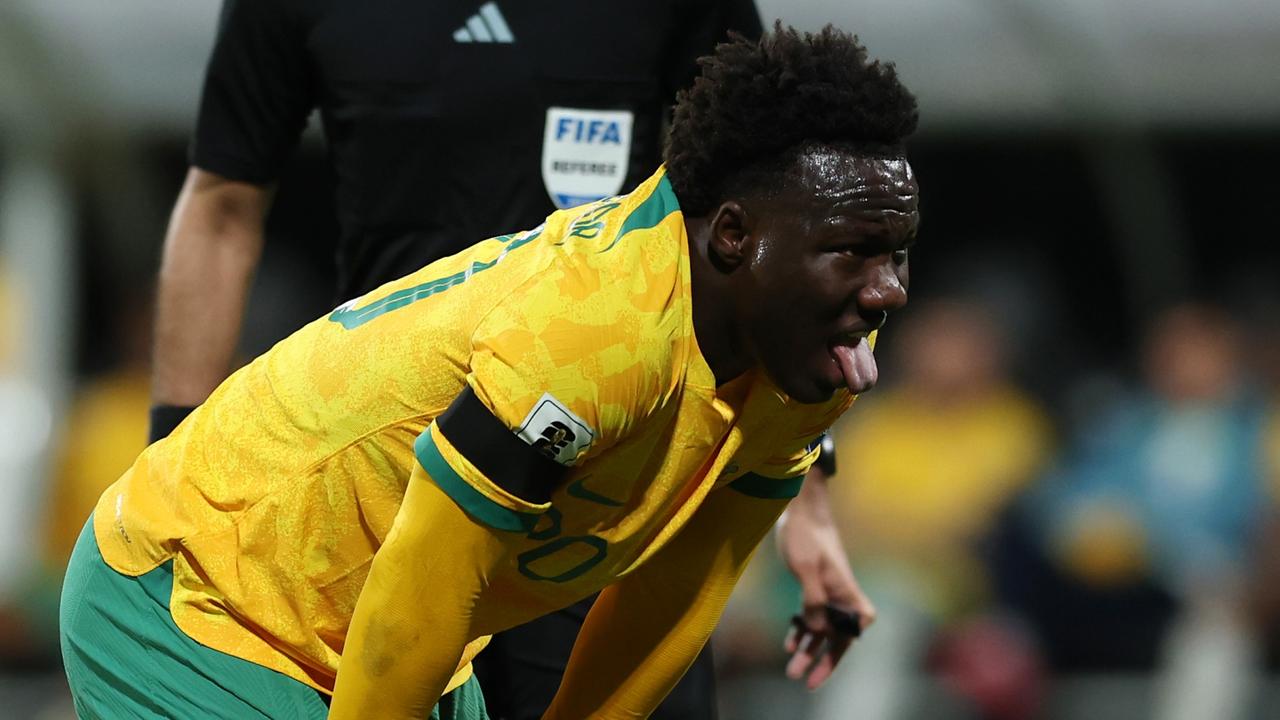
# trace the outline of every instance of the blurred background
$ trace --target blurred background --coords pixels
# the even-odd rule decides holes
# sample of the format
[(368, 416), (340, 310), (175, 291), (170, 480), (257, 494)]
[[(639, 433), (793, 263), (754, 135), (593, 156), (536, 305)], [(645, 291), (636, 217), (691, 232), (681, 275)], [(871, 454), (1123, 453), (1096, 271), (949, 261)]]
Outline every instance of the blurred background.
[[(1222, 720), (1280, 717), (1280, 405), (1280, 213), (1269, 203), (1280, 200), (1280, 3), (1257, 0), (969, 0), (757, 1), (762, 14), (810, 30), (829, 22), (858, 33), (873, 55), (893, 60), (921, 103), (922, 127), (909, 149), (922, 186), (922, 240), (913, 255), (912, 303), (881, 337), (881, 383), (834, 432), (840, 460), (832, 491), (856, 574), (880, 610), (879, 619), (825, 689), (813, 694), (783, 679), (781, 641), (800, 594), (769, 547), (759, 553), (716, 636), (724, 718)], [(6, 716), (60, 718), (70, 714), (56, 650), (56, 602), (61, 568), (98, 493), (128, 466), (145, 443), (152, 288), (167, 216), (186, 170), (186, 148), (218, 13), (218, 2), (10, 0), (0, 4), (0, 704)], [(267, 226), (268, 240), (241, 351), (249, 358), (341, 300), (331, 296), (335, 227), (324, 145), (312, 131), (286, 175)]]

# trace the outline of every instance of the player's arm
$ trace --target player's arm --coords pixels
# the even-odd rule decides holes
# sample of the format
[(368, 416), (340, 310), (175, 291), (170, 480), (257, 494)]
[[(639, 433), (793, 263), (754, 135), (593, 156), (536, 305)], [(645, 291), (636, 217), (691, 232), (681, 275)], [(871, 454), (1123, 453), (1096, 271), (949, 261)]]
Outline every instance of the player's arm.
[(428, 717), (458, 667), (466, 645), (481, 635), (472, 620), (487, 591), (488, 581), (534, 526), (566, 469), (517, 437), (468, 387), (418, 439), (414, 448), (418, 459), (394, 524), (375, 557), (353, 615), (340, 664), (330, 718), (405, 718), (415, 720)]
[(353, 615), (342, 656), (329, 718), (421, 719), (428, 718), (457, 668), (466, 645), (473, 639), (471, 614), (478, 597), (485, 591), (485, 575), (506, 556), (502, 537), (469, 516), (447, 496), (422, 468), (416, 468), (409, 482), (405, 498), (391, 530), (375, 557)]
[(563, 682), (544, 718), (550, 720), (629, 718), (647, 717), (687, 670), (716, 625), (733, 588), (754, 551), (796, 490), (799, 480), (774, 480), (750, 475), (712, 493), (678, 536), (644, 565), (601, 593), (589, 614), (573, 650)]
[(153, 399), (159, 405), (191, 407), (198, 405), (227, 376), (235, 349), (248, 292), (263, 246), (263, 220), (271, 197), (267, 187), (232, 180), (193, 167), (189, 172), (171, 217), (158, 279), (153, 378)]
[[(779, 553), (802, 587), (802, 607), (785, 642), (785, 650), (793, 656), (785, 669), (792, 680), (807, 676), (807, 686), (814, 690), (828, 679), (856, 636), (874, 621), (876, 611), (870, 600), (863, 592), (853, 574), (830, 508), (828, 480), (835, 472), (835, 452), (829, 436), (824, 435), (820, 447), (820, 456), (810, 469), (800, 492), (779, 521), (776, 535)], [(840, 627), (840, 616), (832, 618), (832, 611), (844, 613), (854, 627)]]

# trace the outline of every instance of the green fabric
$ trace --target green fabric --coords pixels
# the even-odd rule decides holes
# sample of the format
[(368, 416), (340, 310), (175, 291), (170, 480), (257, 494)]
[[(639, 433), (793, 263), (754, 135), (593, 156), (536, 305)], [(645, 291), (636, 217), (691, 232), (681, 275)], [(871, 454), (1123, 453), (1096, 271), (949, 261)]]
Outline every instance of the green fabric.
[(449, 465), (436, 446), (429, 428), (422, 432), (415, 442), (415, 453), (419, 462), (433, 482), (465, 512), (492, 529), (525, 533), (533, 531), (541, 514), (511, 510), (488, 498), (469, 484)]
[(728, 483), (728, 487), (736, 491), (749, 496), (762, 499), (789, 499), (797, 496), (803, 483), (804, 475), (786, 479), (769, 478), (752, 473), (748, 473)]
[(460, 272), (395, 292), (373, 301), (362, 307), (356, 307), (354, 302), (345, 304), (332, 312), (328, 317), (330, 321), (338, 323), (348, 330), (354, 329), (382, 315), (445, 291), (463, 283), (475, 274), (493, 267), (511, 251), (530, 243), (539, 236), (541, 232), (530, 232), (512, 242), (513, 234), (496, 238), (501, 242), (506, 242), (507, 246), (499, 257), (486, 262), (473, 262), (467, 271)]
[[(319, 692), (278, 672), (201, 645), (182, 632), (174, 622), (168, 608), (173, 582), (171, 561), (137, 578), (119, 574), (105, 563), (95, 542), (91, 518), (75, 548), (64, 580), (60, 613), (63, 662), (79, 718), (86, 719), (141, 718), (145, 719), (198, 718), (237, 720), (254, 718), (324, 720), (329, 709)], [(474, 678), (441, 700), (431, 715), (431, 720), (488, 720), (478, 683)]]
[(430, 720), (489, 720), (481, 688), (478, 680), (473, 676), (463, 684), (447, 695), (443, 697), (433, 710)]
[(603, 253), (610, 250), (628, 234), (633, 230), (648, 229), (656, 226), (671, 213), (679, 211), (678, 201), (668, 178), (665, 172), (651, 195), (630, 213), (623, 223), (610, 245), (599, 252)]

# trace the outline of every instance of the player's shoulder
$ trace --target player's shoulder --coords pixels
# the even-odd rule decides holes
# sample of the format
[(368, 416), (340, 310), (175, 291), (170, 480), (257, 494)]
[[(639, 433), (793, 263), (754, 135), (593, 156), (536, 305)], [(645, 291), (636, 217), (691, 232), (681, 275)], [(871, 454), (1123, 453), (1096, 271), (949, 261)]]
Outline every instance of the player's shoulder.
[(553, 254), (540, 260), (538, 269), (494, 307), (476, 333), (474, 364), (499, 360), (504, 366), (522, 368), (503, 391), (522, 407), (537, 402), (546, 391), (596, 427), (621, 431), (666, 402), (683, 381), (693, 345), (687, 244), (677, 204), (661, 172), (633, 192), (554, 215), (546, 223), (537, 252)]
[(587, 325), (629, 326), (629, 331), (647, 330), (673, 322), (687, 310), (689, 276), (687, 239), (678, 202), (662, 169), (631, 192), (557, 213), (548, 219), (541, 242), (547, 251), (556, 254), (534, 282), (546, 285), (540, 291), (548, 302), (539, 306), (545, 313), (560, 317), (578, 317)]
[(564, 248), (575, 259), (605, 272), (613, 271), (624, 273), (637, 257), (664, 258), (674, 260), (679, 254), (678, 242), (684, 238), (683, 219), (677, 199), (664, 168), (660, 168), (628, 194), (605, 198), (555, 213), (548, 220), (547, 229), (554, 245)]

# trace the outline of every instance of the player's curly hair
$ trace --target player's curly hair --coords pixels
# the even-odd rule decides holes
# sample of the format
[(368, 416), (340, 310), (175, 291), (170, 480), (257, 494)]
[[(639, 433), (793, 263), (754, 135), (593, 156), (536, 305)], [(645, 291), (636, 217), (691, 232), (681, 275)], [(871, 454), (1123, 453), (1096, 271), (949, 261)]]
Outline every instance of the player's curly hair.
[(779, 23), (757, 43), (738, 35), (717, 47), (712, 55), (701, 59), (702, 72), (691, 88), (680, 92), (664, 154), (668, 177), (686, 214), (705, 214), (729, 193), (740, 191), (769, 175), (788, 170), (800, 152), (817, 147), (831, 147), (855, 153), (882, 156), (902, 155), (902, 142), (917, 128), (918, 114), (915, 98), (899, 81), (893, 64), (868, 59), (867, 52), (855, 36), (828, 26), (818, 33), (801, 33)]

